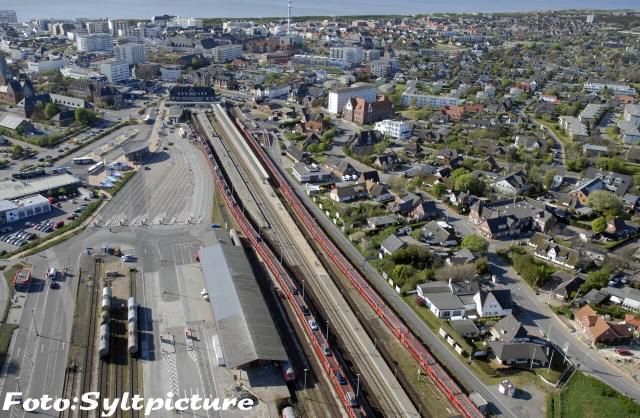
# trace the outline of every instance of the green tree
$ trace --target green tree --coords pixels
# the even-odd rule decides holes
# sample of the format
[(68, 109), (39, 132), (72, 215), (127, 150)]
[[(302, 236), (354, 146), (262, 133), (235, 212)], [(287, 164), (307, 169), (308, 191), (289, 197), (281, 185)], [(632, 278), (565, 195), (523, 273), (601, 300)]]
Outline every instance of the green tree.
[(594, 220), (593, 220), (591, 224), (592, 230), (595, 234), (599, 234), (605, 231), (607, 227), (607, 223), (605, 219), (606, 218), (600, 217)]
[(448, 190), (445, 184), (443, 183), (437, 183), (432, 186), (431, 190), (432, 194), (438, 198), (441, 198)]
[(55, 103), (49, 103), (45, 106), (44, 113), (47, 119), (50, 119), (58, 113), (58, 109)]
[(547, 190), (548, 189), (550, 188), (553, 182), (553, 179), (557, 172), (555, 169), (552, 169), (547, 171), (544, 177), (544, 186)]
[(462, 247), (470, 250), (475, 253), (484, 253), (488, 250), (489, 246), (488, 241), (477, 235), (473, 234), (471, 235), (467, 235), (463, 240), (461, 244)]
[(92, 112), (94, 111), (87, 109), (81, 108), (79, 109), (75, 109), (74, 114), (75, 120), (83, 125), (87, 125), (91, 124), (95, 121), (96, 117), (95, 112)]
[(605, 190), (597, 190), (590, 194), (587, 201), (587, 205), (597, 212), (610, 216), (616, 216), (622, 212), (622, 201), (617, 196), (610, 192)]
[(485, 186), (483, 182), (479, 178), (469, 173), (460, 176), (455, 180), (454, 185), (454, 189), (457, 191), (467, 191), (477, 196), (481, 196), (484, 192)]

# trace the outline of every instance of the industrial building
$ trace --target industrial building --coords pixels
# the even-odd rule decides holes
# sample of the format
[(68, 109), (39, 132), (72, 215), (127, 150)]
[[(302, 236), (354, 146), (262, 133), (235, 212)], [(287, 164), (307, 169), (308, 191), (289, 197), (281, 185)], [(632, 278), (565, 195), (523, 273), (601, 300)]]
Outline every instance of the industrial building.
[(51, 211), (51, 206), (49, 200), (43, 196), (39, 195), (33, 195), (11, 201), (9, 200), (0, 200), (0, 225), (6, 224), (44, 213)]
[(0, 180), (0, 200), (13, 200), (22, 198), (28, 196), (39, 194), (46, 196), (51, 192), (56, 195), (62, 189), (66, 193), (76, 190), (81, 183), (80, 179), (70, 174), (61, 174), (59, 175), (45, 176), (27, 180), (19, 180), (8, 178)]
[(226, 365), (230, 368), (247, 368), (275, 361), (287, 361), (287, 356), (270, 313), (257, 282), (256, 276), (242, 247), (235, 246), (220, 232), (216, 243), (199, 251), (202, 269)]

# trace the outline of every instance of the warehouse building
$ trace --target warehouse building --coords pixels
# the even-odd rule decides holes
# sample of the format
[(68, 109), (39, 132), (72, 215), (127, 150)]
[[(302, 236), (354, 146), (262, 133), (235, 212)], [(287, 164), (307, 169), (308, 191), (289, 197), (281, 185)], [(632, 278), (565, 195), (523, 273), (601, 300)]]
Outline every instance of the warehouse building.
[(200, 249), (199, 254), (203, 273), (226, 365), (230, 368), (248, 368), (275, 361), (287, 361), (287, 356), (271, 315), (258, 285), (256, 276), (242, 247), (234, 246), (227, 238), (217, 240), (216, 244)]
[(51, 208), (49, 200), (43, 196), (39, 195), (33, 195), (11, 201), (9, 200), (0, 200), (0, 225), (2, 225), (45, 213), (50, 212)]
[(55, 175), (42, 177), (29, 180), (19, 180), (8, 178), (0, 180), (0, 200), (14, 200), (33, 195), (40, 194), (44, 196), (48, 196), (50, 192), (55, 195), (62, 191), (65, 194), (76, 190), (81, 183), (80, 179), (70, 174)]

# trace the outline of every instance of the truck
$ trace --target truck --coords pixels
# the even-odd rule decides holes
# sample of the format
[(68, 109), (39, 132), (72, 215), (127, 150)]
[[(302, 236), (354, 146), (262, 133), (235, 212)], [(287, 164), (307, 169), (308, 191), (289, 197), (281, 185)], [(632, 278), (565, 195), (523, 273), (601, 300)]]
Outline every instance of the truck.
[(225, 361), (224, 356), (222, 352), (221, 346), (219, 338), (217, 334), (215, 334), (212, 338), (213, 347), (216, 358), (217, 364), (219, 366), (225, 366)]

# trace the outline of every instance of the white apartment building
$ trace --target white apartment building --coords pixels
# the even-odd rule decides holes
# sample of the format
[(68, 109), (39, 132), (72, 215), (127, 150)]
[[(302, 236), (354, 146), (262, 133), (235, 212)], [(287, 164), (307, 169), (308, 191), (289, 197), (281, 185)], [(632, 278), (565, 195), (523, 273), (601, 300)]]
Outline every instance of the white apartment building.
[(362, 47), (330, 47), (330, 58), (337, 59), (349, 64), (358, 64), (362, 62), (364, 57), (364, 51)]
[(0, 10), (0, 24), (13, 24), (17, 23), (17, 16), (15, 10)]
[(374, 124), (374, 129), (380, 132), (385, 135), (395, 139), (407, 139), (411, 137), (412, 132), (414, 124), (414, 121), (410, 120), (399, 120), (385, 119)]
[(146, 52), (144, 44), (126, 44), (122, 45), (118, 45), (114, 47), (114, 58), (117, 60), (126, 62), (129, 65), (134, 65), (140, 63), (146, 62)]
[(242, 56), (242, 45), (222, 45), (212, 49), (212, 53), (215, 63), (225, 63), (233, 60)]
[(108, 24), (108, 28), (110, 33), (115, 36), (123, 36), (119, 34), (122, 32), (125, 37), (129, 27), (128, 22), (129, 21), (123, 20), (109, 20)]
[(180, 79), (181, 75), (181, 70), (179, 66), (164, 66), (160, 68), (160, 79), (163, 81), (176, 83)]
[(356, 83), (350, 87), (334, 90), (328, 93), (328, 105), (327, 109), (330, 114), (340, 114), (348, 100), (353, 97), (363, 97), (366, 101), (371, 102), (375, 101), (377, 97), (377, 88), (371, 84), (365, 83)]
[(188, 28), (192, 27), (199, 28), (203, 28), (203, 20), (194, 18), (176, 16), (172, 19), (172, 23), (182, 28)]
[(427, 106), (433, 108), (441, 108), (447, 106), (454, 106), (463, 104), (464, 100), (456, 97), (446, 96), (437, 96), (418, 93), (414, 90), (406, 90), (401, 96), (401, 105), (405, 107), (410, 106), (423, 107)]
[(615, 93), (619, 94), (636, 95), (636, 89), (627, 85), (608, 83), (589, 82), (584, 84), (584, 90), (588, 92), (594, 93), (598, 93), (606, 89)]
[(131, 78), (129, 65), (126, 61), (112, 60), (106, 60), (99, 63), (98, 67), (103, 75), (104, 74), (111, 83), (117, 83), (129, 80)]
[(33, 74), (39, 73), (43, 71), (57, 71), (61, 69), (67, 62), (63, 59), (56, 60), (32, 61), (27, 63), (27, 69), (28, 73)]
[(95, 33), (97, 34), (85, 35), (78, 35), (76, 39), (76, 45), (79, 52), (113, 52), (113, 38), (108, 34), (103, 34)]
[(99, 79), (104, 77), (101, 74), (95, 71), (86, 68), (75, 66), (65, 66), (60, 69), (61, 74), (65, 77), (73, 79)]
[(110, 33), (109, 26), (109, 22), (106, 20), (98, 20), (94, 21), (89, 21), (85, 22), (85, 26), (89, 34), (102, 33), (106, 33), (106, 34)]
[(381, 58), (381, 54), (380, 50), (374, 49), (368, 49), (364, 51), (363, 59), (365, 62), (369, 62), (378, 60)]

